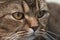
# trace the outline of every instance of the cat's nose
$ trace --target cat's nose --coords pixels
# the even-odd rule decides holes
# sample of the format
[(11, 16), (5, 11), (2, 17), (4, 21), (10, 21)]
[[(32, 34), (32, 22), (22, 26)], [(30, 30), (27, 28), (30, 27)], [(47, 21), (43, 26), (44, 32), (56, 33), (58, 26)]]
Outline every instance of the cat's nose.
[(35, 32), (37, 30), (38, 26), (38, 22), (36, 18), (31, 18), (30, 21), (30, 28), (32, 28)]
[(29, 27), (32, 28), (34, 32), (37, 30), (38, 26), (36, 27)]
[(36, 31), (38, 27), (38, 23), (34, 22), (34, 23), (31, 22), (30, 28), (31, 28), (35, 31)]
[(37, 30), (38, 26), (38, 20), (34, 17), (30, 17), (26, 15), (25, 18), (26, 16), (27, 23), (28, 23), (30, 28), (32, 28), (35, 32)]

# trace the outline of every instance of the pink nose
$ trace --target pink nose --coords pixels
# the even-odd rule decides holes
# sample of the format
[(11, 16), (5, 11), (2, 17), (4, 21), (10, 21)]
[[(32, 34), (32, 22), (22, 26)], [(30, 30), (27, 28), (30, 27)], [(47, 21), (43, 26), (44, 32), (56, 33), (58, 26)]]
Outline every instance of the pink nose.
[(32, 28), (35, 32), (37, 30), (38, 26), (36, 27), (29, 27)]
[(33, 22), (30, 22), (30, 26), (31, 24), (30, 28), (31, 28), (35, 31), (36, 31), (38, 27), (38, 23), (37, 20), (30, 20)]
[(36, 18), (30, 18), (28, 21), (29, 25), (30, 23), (30, 29), (31, 27), (34, 31), (37, 30), (38, 26), (38, 22)]

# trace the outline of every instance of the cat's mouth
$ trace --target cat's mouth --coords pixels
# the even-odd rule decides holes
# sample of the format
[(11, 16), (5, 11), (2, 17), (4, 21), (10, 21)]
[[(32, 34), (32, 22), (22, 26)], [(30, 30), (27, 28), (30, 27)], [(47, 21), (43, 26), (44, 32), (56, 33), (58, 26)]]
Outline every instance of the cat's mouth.
[(5, 37), (3, 37), (3, 39), (8, 40), (14, 40), (22, 38), (34, 38), (41, 35), (42, 34), (44, 33), (42, 31), (41, 33), (38, 29), (34, 31), (32, 28), (28, 28), (26, 32), (26, 30), (21, 30), (16, 32), (8, 33), (10, 34)]
[[(26, 33), (25, 31), (20, 31), (16, 33), (11, 34), (6, 37), (4, 37), (4, 40), (20, 40), (31, 39), (31, 40), (37, 37), (41, 36), (48, 40), (49, 40), (49, 36), (50, 37), (52, 38), (53, 37), (48, 34), (45, 33), (47, 32), (39, 32), (38, 30), (34, 32), (32, 29), (28, 29), (30, 30)], [(43, 33), (45, 34), (42, 34)]]
[(34, 36), (38, 36), (42, 34), (43, 33), (45, 33), (38, 30), (35, 31), (32, 29), (30, 27), (28, 31), (24, 30), (26, 31), (19, 31), (15, 33), (12, 33), (13, 36), (15, 34), (22, 37), (27, 37)]
[(2, 38), (5, 40), (15, 40), (18, 39), (16, 40), (23, 38), (28, 38), (35, 37), (36, 36), (34, 31), (31, 29), (27, 30), (29, 31), (19, 31), (15, 33), (11, 33), (7, 36)]

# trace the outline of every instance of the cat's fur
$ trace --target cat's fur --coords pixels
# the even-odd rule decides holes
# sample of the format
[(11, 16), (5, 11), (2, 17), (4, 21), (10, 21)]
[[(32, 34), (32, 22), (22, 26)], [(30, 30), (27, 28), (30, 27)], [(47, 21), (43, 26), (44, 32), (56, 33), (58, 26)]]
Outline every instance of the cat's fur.
[[(44, 0), (33, 0), (32, 1), (30, 0), (29, 2), (28, 0), (5, 0), (5, 1), (2, 1), (0, 2), (0, 40), (57, 40), (54, 38), (54, 36), (51, 37), (51, 35), (50, 35), (52, 33), (48, 32), (48, 29), (47, 28), (49, 27), (47, 25), (48, 24), (48, 20), (50, 16), (50, 13), (48, 9), (47, 5)], [(18, 14), (20, 13), (21, 15), (17, 15)], [(17, 13), (16, 15), (15, 13)], [(40, 13), (40, 15), (39, 14)], [(41, 16), (41, 15), (43, 15)], [(41, 14), (42, 13), (42, 14)], [(22, 16), (22, 17), (21, 17)], [(21, 17), (21, 18), (20, 17)], [(20, 19), (19, 18), (20, 18)], [(54, 35), (54, 34), (53, 34)], [(52, 38), (53, 37), (53, 38)]]
[(60, 40), (60, 9), (60, 4), (54, 3), (47, 3), (48, 5), (48, 7), (51, 13), (50, 12), (50, 16), (47, 26), (48, 26), (48, 30), (56, 34), (57, 36), (57, 38), (59, 38), (58, 40)]
[[(29, 2), (28, 0), (5, 0), (5, 1), (3, 1), (0, 3), (0, 40), (32, 40), (41, 35), (41, 36), (44, 36), (46, 33), (45, 31), (46, 31), (46, 25), (49, 17), (49, 12), (48, 12), (48, 9), (47, 6), (44, 0), (32, 0), (32, 1), (30, 0)], [(42, 16), (40, 17), (40, 13)], [(31, 3), (30, 2), (31, 2)], [(21, 18), (20, 17), (21, 17)], [(20, 18), (20, 19), (19, 18)], [(47, 35), (46, 36), (47, 36)]]

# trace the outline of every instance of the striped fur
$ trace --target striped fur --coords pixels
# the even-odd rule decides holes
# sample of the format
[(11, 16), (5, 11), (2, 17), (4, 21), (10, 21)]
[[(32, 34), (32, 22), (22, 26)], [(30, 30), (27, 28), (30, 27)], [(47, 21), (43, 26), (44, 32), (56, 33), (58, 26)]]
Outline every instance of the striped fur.
[[(50, 13), (49, 11), (46, 3), (45, 0), (3, 0), (5, 1), (1, 1), (0, 4), (0, 40), (38, 40), (36, 39), (41, 40), (56, 40), (54, 36), (55, 36), (53, 33), (47, 30), (48, 26), (45, 25), (47, 25)], [(53, 36), (52, 37), (52, 35), (53, 35)]]

